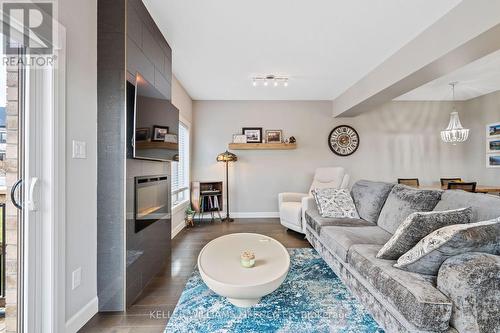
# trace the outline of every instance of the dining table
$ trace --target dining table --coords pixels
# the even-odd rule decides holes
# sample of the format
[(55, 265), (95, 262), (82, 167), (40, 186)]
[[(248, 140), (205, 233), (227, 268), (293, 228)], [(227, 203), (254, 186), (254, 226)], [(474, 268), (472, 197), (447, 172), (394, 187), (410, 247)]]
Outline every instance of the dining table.
[[(487, 194), (496, 193), (500, 193), (500, 185), (493, 185), (495, 186), (487, 185), (476, 185), (476, 193), (483, 193)], [(441, 184), (439, 183), (434, 183), (436, 184), (425, 185), (421, 185), (417, 188), (422, 189), (436, 189), (447, 190), (447, 186), (441, 186)]]

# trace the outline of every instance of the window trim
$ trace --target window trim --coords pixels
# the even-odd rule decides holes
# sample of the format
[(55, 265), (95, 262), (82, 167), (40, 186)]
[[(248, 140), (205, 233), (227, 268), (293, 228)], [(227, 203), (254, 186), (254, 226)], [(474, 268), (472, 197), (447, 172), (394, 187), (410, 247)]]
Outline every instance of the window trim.
[[(188, 153), (187, 180), (187, 184), (184, 186), (175, 190), (171, 191), (172, 201), (172, 213), (175, 213), (187, 206), (190, 201), (191, 175), (191, 122), (181, 115), (179, 115), (179, 126), (181, 123), (187, 128), (188, 134)], [(172, 197), (184, 191), (187, 191), (187, 195), (186, 198), (179, 202), (174, 202)]]

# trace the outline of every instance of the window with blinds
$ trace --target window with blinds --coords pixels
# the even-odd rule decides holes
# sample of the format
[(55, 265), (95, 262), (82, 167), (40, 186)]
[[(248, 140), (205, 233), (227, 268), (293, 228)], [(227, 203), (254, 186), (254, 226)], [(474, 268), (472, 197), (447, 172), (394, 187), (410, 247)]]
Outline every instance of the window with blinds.
[(173, 206), (177, 205), (188, 199), (189, 191), (189, 128), (184, 123), (180, 122), (179, 127), (178, 141), (179, 145), (179, 162), (171, 162), (171, 167), (172, 177), (171, 181), (172, 195), (172, 200)]

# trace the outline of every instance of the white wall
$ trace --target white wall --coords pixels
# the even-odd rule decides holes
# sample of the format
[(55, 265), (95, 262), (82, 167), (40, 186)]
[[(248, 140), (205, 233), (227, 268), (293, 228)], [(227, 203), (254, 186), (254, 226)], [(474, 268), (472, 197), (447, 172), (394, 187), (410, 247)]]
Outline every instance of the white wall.
[[(447, 126), (452, 106), (451, 102), (392, 102), (372, 111), (354, 118), (331, 118), (331, 102), (245, 101), (195, 101), (193, 119), (195, 124), (193, 141), (193, 180), (224, 180), (224, 166), (215, 162), (216, 155), (225, 150), (234, 133), (240, 133), (242, 127), (263, 127), (267, 129), (283, 129), (285, 137), (294, 136), (298, 139), (298, 149), (285, 151), (232, 151), (238, 155), (238, 161), (230, 166), (230, 179), (231, 211), (238, 213), (258, 212), (270, 215), (277, 210), (277, 193), (287, 191), (308, 191), (315, 168), (323, 166), (344, 166), (352, 176), (351, 183), (359, 179), (394, 181), (399, 177), (419, 177), (422, 184), (438, 182), (440, 177), (459, 176), (472, 180), (483, 180), (484, 168), (484, 155), (479, 158), (467, 152), (478, 148), (475, 140), (483, 140), (480, 152), (484, 152), (484, 127), (486, 123), (483, 117), (464, 115), (463, 124), (471, 127), (471, 141), (463, 145), (452, 146), (441, 142), (439, 132)], [(356, 153), (348, 157), (340, 157), (333, 154), (328, 147), (327, 140), (330, 131), (339, 124), (352, 125), (360, 134), (360, 147)], [(490, 102), (492, 113), (499, 111), (494, 102)], [(493, 169), (491, 177), (500, 175), (500, 169)], [(457, 108), (461, 113), (466, 103), (458, 103)], [(492, 177), (483, 181), (493, 183)], [(473, 112), (481, 113), (481, 108)]]
[[(67, 208), (66, 223), (66, 320), (75, 323), (75, 314), (84, 309), (91, 309), (87, 316), (94, 311), (96, 292), (96, 221), (97, 155), (96, 151), (97, 115), (97, 8), (96, 1), (65, 0), (59, 2), (59, 19), (62, 25), (66, 27), (67, 38), (66, 61), (66, 152), (67, 159), (66, 200)], [(87, 147), (87, 159), (71, 159), (72, 140), (86, 141)], [(80, 266), (82, 270), (81, 286), (71, 291), (71, 276), (73, 271)]]
[[(178, 108), (180, 113), (181, 121), (188, 122), (191, 127), (191, 135), (190, 142), (192, 143), (193, 115), (193, 102), (191, 98), (182, 85), (174, 75), (172, 78), (172, 103)], [(176, 236), (179, 231), (184, 227), (184, 213), (189, 203), (185, 203), (187, 204), (178, 207), (173, 211), (172, 220), (172, 238)], [(192, 161), (192, 153), (189, 160)], [(192, 152), (192, 148), (190, 151)]]
[(464, 103), (464, 112), (461, 117), (462, 124), (466, 127), (470, 128), (472, 135), (465, 145), (465, 152), (467, 160), (470, 164), (468, 164), (468, 172), (467, 177), (470, 179), (477, 179), (478, 183), (490, 185), (500, 185), (500, 168), (486, 168), (486, 159), (485, 155), (486, 147), (486, 124), (500, 122), (500, 91), (498, 91), (484, 96), (472, 99)]

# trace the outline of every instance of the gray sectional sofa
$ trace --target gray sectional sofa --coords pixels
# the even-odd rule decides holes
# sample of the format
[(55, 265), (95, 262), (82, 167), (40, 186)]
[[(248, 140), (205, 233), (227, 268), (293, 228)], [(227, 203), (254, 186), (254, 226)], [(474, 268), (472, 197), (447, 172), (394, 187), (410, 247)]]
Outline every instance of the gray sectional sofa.
[(473, 210), (473, 223), (500, 217), (500, 197), (456, 191), (419, 190), (400, 185), (362, 180), (354, 184), (351, 193), (360, 219), (340, 218), (324, 218), (318, 213), (315, 203), (311, 202), (306, 213), (306, 237), (334, 271), (359, 299), (382, 327), (388, 332), (500, 332), (500, 317), (498, 313), (500, 305), (500, 256), (491, 254), (479, 253), (468, 253), (452, 257), (443, 263), (437, 276), (423, 275), (392, 267), (396, 261), (376, 258), (378, 251), (390, 238), (401, 222), (410, 214), (417, 211), (439, 211), (469, 207)]

